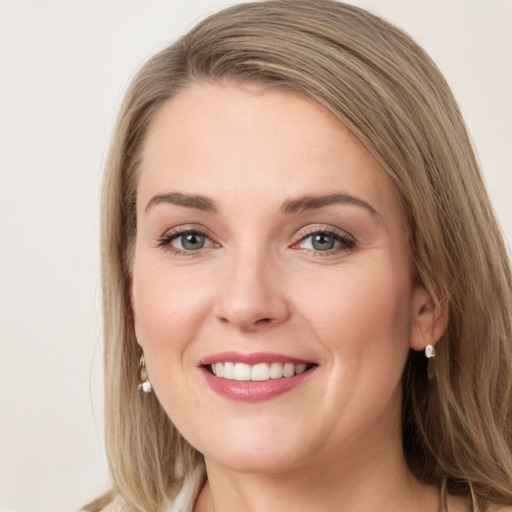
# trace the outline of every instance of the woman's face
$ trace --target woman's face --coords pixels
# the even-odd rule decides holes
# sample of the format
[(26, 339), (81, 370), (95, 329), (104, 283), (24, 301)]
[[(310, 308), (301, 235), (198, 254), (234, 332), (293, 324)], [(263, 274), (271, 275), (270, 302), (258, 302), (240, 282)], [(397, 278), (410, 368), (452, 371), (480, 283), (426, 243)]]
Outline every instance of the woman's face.
[(132, 298), (137, 338), (144, 351), (149, 376), (159, 400), (180, 433), (212, 463), (242, 471), (278, 472), (353, 453), (360, 454), (400, 442), (401, 377), (409, 348), (424, 346), (425, 316), (430, 306), (427, 292), (413, 283), (408, 256), (404, 218), (395, 190), (374, 159), (359, 145), (347, 130), (310, 101), (296, 94), (253, 86), (198, 84), (182, 92), (160, 110), (148, 133), (143, 154), (137, 200), (137, 234), (133, 269)]

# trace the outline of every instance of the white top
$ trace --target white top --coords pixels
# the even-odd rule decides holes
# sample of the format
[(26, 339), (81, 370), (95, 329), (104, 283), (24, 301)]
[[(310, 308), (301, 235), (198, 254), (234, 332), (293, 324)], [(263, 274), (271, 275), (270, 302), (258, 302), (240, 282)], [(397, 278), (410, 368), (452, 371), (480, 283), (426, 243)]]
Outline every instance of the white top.
[(193, 512), (194, 505), (201, 490), (202, 485), (204, 481), (204, 469), (202, 465), (198, 465), (191, 475), (184, 482), (178, 494), (171, 504), (170, 502), (165, 509), (165, 512)]
[[(199, 465), (184, 481), (177, 495), (173, 501), (165, 505), (162, 512), (193, 512), (194, 506), (205, 478), (204, 473), (204, 466)], [(120, 496), (116, 496), (110, 504), (104, 508), (101, 512), (127, 512), (126, 504)]]

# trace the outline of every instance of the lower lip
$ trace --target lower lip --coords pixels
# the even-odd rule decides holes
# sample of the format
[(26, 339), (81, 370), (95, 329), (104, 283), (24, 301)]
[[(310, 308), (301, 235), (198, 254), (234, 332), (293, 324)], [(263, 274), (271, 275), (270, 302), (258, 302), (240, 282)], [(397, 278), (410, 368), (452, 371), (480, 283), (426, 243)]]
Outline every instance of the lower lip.
[(293, 377), (284, 377), (277, 379), (270, 379), (266, 381), (239, 381), (221, 378), (217, 377), (209, 372), (203, 367), (202, 370), (208, 385), (215, 392), (228, 399), (243, 402), (259, 402), (269, 400), (295, 388), (309, 378), (316, 368), (314, 367), (301, 374)]

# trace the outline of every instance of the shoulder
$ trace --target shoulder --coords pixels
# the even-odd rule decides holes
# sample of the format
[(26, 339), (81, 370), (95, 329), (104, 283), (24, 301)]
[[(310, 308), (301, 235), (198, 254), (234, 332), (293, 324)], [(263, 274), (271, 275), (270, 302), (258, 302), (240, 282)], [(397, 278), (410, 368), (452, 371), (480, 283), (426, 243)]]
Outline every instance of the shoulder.
[[(194, 505), (205, 482), (206, 478), (205, 467), (199, 463), (193, 470), (184, 477), (181, 485), (172, 499), (164, 504), (162, 512), (193, 512)], [(127, 512), (128, 508), (121, 496), (111, 491), (84, 508), (81, 512)]]

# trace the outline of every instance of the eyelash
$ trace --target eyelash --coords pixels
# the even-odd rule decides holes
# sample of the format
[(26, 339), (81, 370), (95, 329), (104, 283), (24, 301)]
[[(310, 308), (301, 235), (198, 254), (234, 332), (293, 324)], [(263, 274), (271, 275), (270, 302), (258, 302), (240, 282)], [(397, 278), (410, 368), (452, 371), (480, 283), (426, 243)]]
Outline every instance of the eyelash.
[(327, 256), (346, 251), (348, 251), (356, 247), (356, 241), (349, 235), (345, 233), (343, 234), (332, 228), (314, 228), (305, 235), (301, 237), (298, 242), (294, 243), (292, 247), (302, 244), (306, 240), (317, 235), (326, 235), (333, 238), (336, 242), (340, 244), (338, 247), (323, 251), (301, 247), (302, 249), (319, 257)]
[(196, 235), (203, 236), (213, 244), (215, 244), (209, 235), (199, 229), (183, 229), (164, 234), (158, 241), (157, 246), (169, 252), (174, 255), (179, 256), (193, 256), (197, 254), (202, 250), (206, 248), (205, 247), (195, 250), (187, 250), (176, 248), (171, 245), (173, 241), (181, 237), (189, 235)]
[[(298, 248), (320, 257), (326, 256), (353, 249), (356, 245), (355, 240), (350, 236), (346, 234), (341, 234), (338, 230), (327, 228), (314, 228), (291, 245), (292, 248)], [(205, 232), (198, 229), (185, 229), (168, 233), (158, 239), (157, 246), (177, 256), (192, 256), (196, 255), (201, 251), (210, 247), (202, 247), (196, 250), (187, 250), (176, 248), (171, 245), (174, 240), (189, 235), (195, 235), (204, 236), (207, 241), (208, 239), (213, 246), (216, 243)], [(317, 235), (326, 235), (333, 238), (336, 242), (340, 244), (338, 247), (330, 249), (324, 251), (306, 248), (300, 246), (305, 240)]]

